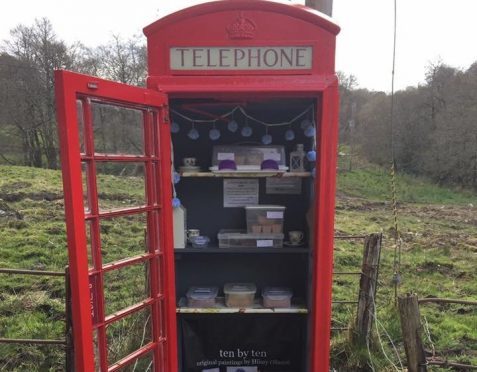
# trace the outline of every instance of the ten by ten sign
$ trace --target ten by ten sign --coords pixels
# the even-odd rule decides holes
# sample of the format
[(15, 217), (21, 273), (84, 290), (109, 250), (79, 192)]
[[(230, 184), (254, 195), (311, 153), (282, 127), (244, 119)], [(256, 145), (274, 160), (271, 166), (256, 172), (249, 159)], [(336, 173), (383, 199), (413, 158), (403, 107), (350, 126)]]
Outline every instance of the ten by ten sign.
[(312, 46), (262, 46), (258, 47), (174, 47), (170, 48), (170, 66), (171, 70), (306, 70), (312, 68)]

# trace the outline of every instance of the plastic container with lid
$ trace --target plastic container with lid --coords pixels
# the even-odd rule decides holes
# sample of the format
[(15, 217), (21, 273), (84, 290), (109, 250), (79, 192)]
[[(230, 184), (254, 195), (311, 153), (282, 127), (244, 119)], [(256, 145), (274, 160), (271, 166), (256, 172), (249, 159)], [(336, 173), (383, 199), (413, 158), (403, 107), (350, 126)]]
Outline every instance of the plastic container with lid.
[(188, 307), (203, 308), (215, 307), (216, 303), (216, 299), (218, 292), (218, 287), (190, 287), (186, 295), (187, 299)]
[(284, 214), (286, 207), (277, 205), (252, 205), (245, 207), (246, 212), (247, 232), (251, 233), (253, 232), (260, 233), (282, 233), (283, 231)]
[[(209, 169), (213, 172), (227, 171), (246, 172), (252, 172), (272, 170), (276, 172), (284, 172), (289, 168), (286, 166), (285, 149), (283, 145), (256, 145), (254, 146), (220, 145), (213, 146), (212, 165)], [(273, 169), (269, 168), (271, 161), (273, 162)]]
[(292, 291), (288, 288), (282, 287), (265, 287), (262, 292), (263, 302), (263, 306), (267, 308), (291, 308), (291, 299), (293, 295)]
[(217, 235), (219, 243), (219, 248), (282, 248), (283, 246), (284, 234), (280, 233), (276, 234), (270, 233), (247, 233), (243, 230), (224, 229), (219, 231), (218, 235)]
[(257, 290), (255, 284), (251, 283), (228, 283), (224, 285), (225, 303), (227, 307), (232, 307), (241, 308), (252, 307), (254, 303), (254, 299), (256, 291)]

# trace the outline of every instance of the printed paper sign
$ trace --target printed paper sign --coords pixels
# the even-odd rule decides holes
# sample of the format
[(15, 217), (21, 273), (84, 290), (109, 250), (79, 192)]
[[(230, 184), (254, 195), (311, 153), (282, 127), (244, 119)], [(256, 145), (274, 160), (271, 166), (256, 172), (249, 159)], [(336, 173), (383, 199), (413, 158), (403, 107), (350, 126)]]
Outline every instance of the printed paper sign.
[(302, 189), (302, 179), (297, 177), (290, 177), (276, 178), (266, 178), (266, 194), (300, 194)]
[(273, 247), (273, 240), (257, 240), (257, 247)]
[(243, 207), (249, 205), (257, 205), (259, 201), (259, 184), (258, 179), (224, 179), (223, 187), (224, 191), (224, 207)]

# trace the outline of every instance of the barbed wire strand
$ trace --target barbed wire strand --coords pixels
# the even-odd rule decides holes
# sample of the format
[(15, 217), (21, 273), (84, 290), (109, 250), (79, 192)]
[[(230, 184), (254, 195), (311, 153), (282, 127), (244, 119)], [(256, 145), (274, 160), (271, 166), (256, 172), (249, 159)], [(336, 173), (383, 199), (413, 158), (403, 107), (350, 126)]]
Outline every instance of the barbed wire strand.
[(373, 318), (375, 322), (376, 332), (378, 337), (378, 341), (383, 354), (388, 361), (395, 369), (395, 370), (399, 372), (403, 370), (403, 367), (402, 362), (396, 347), (395, 346), (389, 334), (383, 325), (381, 323), (381, 327), (385, 330), (384, 331), (390, 341), (393, 348), (397, 356), (401, 369), (399, 369), (397, 365), (390, 358), (385, 351), (384, 347), (379, 330), (379, 328), (378, 324), (380, 323), (377, 316), (376, 305), (374, 294), (371, 294), (371, 297), (373, 304), (374, 311), (370, 312), (371, 317)]
[(435, 350), (435, 346), (432, 340), (431, 336), (428, 322), (426, 316), (423, 316), (424, 322), (423, 327), (427, 337), (430, 343), (432, 351), (432, 357), (435, 357), (436, 352)]

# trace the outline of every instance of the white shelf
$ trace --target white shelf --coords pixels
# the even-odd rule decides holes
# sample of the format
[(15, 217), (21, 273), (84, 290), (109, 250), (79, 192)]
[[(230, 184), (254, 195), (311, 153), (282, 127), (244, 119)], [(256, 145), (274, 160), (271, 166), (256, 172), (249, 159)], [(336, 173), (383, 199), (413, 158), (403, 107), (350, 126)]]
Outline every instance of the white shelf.
[(218, 297), (216, 300), (216, 307), (210, 308), (192, 308), (186, 306), (186, 298), (182, 297), (179, 301), (179, 306), (176, 310), (177, 313), (188, 314), (206, 314), (229, 313), (229, 314), (236, 313), (252, 313), (275, 314), (293, 313), (296, 314), (308, 314), (308, 309), (303, 305), (298, 305), (292, 304), (291, 308), (268, 308), (262, 307), (261, 300), (255, 299), (254, 307), (248, 308), (234, 308), (225, 306), (225, 301), (223, 297)]
[(306, 178), (311, 176), (311, 172), (282, 172), (266, 171), (244, 172), (237, 172), (232, 171), (228, 172), (180, 172), (181, 177), (203, 177), (236, 178), (248, 178), (271, 177), (293, 177)]

